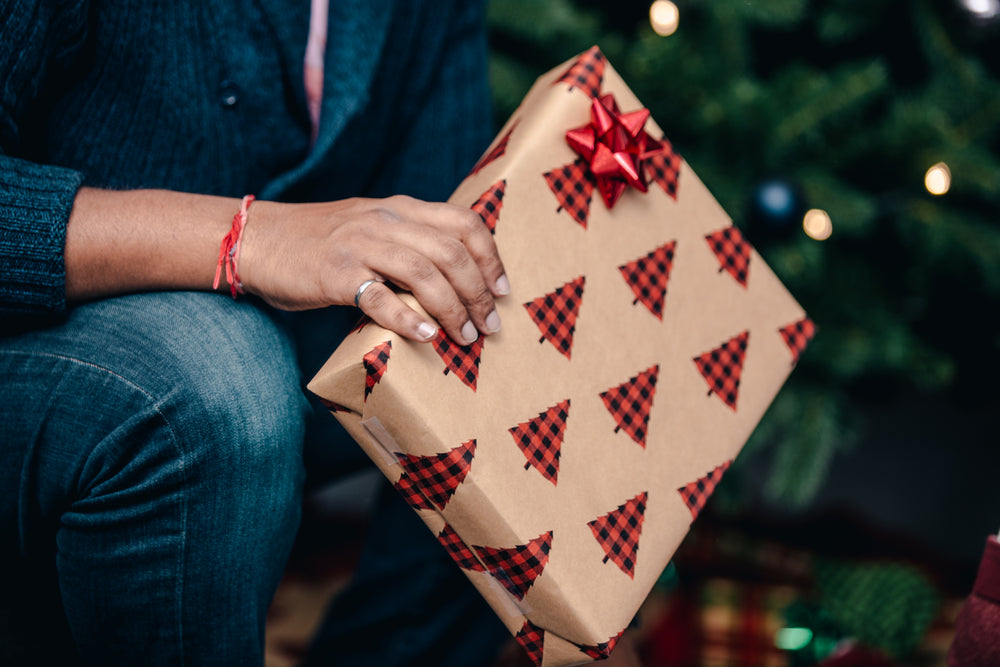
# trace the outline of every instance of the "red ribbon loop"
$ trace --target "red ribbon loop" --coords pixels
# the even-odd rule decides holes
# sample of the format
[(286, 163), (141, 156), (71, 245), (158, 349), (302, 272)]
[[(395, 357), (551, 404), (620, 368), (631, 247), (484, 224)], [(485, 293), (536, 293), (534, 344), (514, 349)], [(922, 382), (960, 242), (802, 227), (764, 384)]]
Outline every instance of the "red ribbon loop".
[(647, 108), (625, 113), (620, 111), (613, 95), (609, 93), (592, 99), (590, 124), (569, 130), (566, 134), (568, 144), (587, 161), (595, 178), (598, 189), (608, 208), (612, 208), (629, 185), (644, 193), (648, 190), (644, 167), (644, 162), (651, 157), (666, 152), (666, 144), (649, 136), (643, 128), (650, 114)]

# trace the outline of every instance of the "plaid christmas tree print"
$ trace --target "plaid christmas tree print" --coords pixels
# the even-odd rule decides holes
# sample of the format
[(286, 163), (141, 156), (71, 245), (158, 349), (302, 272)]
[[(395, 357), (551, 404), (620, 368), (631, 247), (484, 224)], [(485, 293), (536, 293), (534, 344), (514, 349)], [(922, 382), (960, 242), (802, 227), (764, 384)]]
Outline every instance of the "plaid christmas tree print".
[(619, 267), (621, 274), (632, 290), (636, 297), (633, 303), (641, 302), (654, 315), (662, 321), (667, 287), (675, 251), (676, 241), (672, 241), (657, 248), (646, 256), (625, 264)]
[(670, 196), (676, 200), (677, 196), (679, 174), (682, 162), (680, 155), (674, 150), (672, 144), (664, 137), (660, 140), (664, 147), (663, 151), (652, 156), (643, 161), (646, 172), (650, 180), (656, 183)]
[(619, 506), (616, 510), (587, 523), (606, 555), (603, 560), (605, 564), (610, 558), (629, 578), (634, 578), (639, 538), (641, 534), (648, 494), (644, 492)]
[(468, 474), (476, 449), (476, 440), (473, 439), (445, 453), (427, 456), (420, 456), (398, 453), (396, 455), (405, 472), (394, 485), (412, 507), (420, 509), (433, 509), (435, 505), (442, 510)]
[(556, 290), (523, 305), (542, 334), (539, 343), (547, 340), (568, 359), (571, 358), (571, 352), (576, 323), (582, 299), (585, 283), (585, 277), (581, 276), (565, 284)]
[(623, 635), (624, 629), (616, 635), (610, 638), (605, 642), (601, 642), (595, 645), (575, 644), (581, 651), (589, 657), (595, 660), (601, 660), (609, 657), (614, 648)]
[(515, 634), (515, 639), (524, 649), (535, 666), (541, 667), (543, 656), (544, 630), (537, 626), (526, 620), (521, 629)]
[(718, 347), (695, 358), (694, 362), (709, 386), (709, 395), (714, 394), (736, 412), (740, 379), (748, 345), (749, 331), (744, 331)]
[(485, 192), (480, 197), (471, 207), (481, 218), (492, 234), (495, 234), (495, 230), (503, 200), (507, 183), (506, 179), (499, 180)]
[(451, 526), (446, 524), (443, 529), (438, 535), (437, 538), (450, 556), (461, 568), (481, 572), (486, 572), (485, 568), (476, 557), (474, 553), (461, 539)]
[(374, 348), (363, 356), (363, 363), (366, 373), (366, 382), (364, 400), (366, 401), (375, 386), (380, 380), (385, 372), (390, 355), (391, 349), (391, 341), (387, 341)]
[(472, 547), (491, 575), (509, 592), (518, 600), (522, 600), (534, 582), (542, 573), (547, 563), (554, 532), (549, 531), (525, 544), (509, 548), (497, 548), (486, 546), (476, 546)]
[(585, 161), (579, 159), (572, 163), (544, 174), (545, 179), (559, 203), (557, 210), (565, 210), (578, 223), (586, 229), (588, 223), (589, 209), (595, 181)]
[(709, 246), (716, 256), (720, 264), (719, 272), (726, 270), (738, 283), (747, 288), (748, 273), (751, 256), (751, 246), (744, 238), (741, 232), (733, 225), (709, 234), (705, 237)]
[(807, 347), (809, 343), (815, 335), (816, 327), (810, 318), (806, 317), (780, 328), (779, 332), (792, 354), (792, 364), (797, 363), (802, 353)]
[(556, 485), (558, 475), (561, 446), (564, 436), (570, 403), (567, 399), (541, 413), (535, 418), (508, 429), (517, 445), (527, 459), (525, 470), (533, 466), (547, 479)]
[(599, 97), (606, 62), (604, 56), (595, 45), (582, 54), (553, 84), (564, 83), (569, 84), (569, 90), (579, 88), (590, 97)]
[(718, 466), (701, 478), (678, 489), (681, 498), (692, 514), (692, 521), (696, 518), (711, 496), (726, 470), (731, 466), (732, 459)]
[(439, 329), (437, 336), (432, 343), (434, 349), (445, 364), (444, 375), (453, 372), (465, 384), (475, 391), (477, 387), (479, 368), (484, 342), (484, 337), (480, 336), (471, 345), (465, 346), (459, 345), (445, 333), (443, 329)]
[(505, 154), (506, 149), (511, 136), (519, 121), (515, 120), (507, 131), (494, 147), (488, 150), (474, 166), (470, 172), (469, 176), (475, 175), (486, 166), (500, 157)]
[(655, 365), (620, 385), (603, 392), (600, 396), (606, 407), (617, 423), (615, 431), (623, 430), (637, 443), (645, 448), (649, 416), (655, 392), (659, 366)]

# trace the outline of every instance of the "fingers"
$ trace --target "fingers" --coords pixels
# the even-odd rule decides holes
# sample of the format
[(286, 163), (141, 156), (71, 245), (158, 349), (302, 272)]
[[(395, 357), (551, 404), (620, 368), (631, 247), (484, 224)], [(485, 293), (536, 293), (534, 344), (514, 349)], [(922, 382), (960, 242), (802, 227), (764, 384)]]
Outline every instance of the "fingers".
[(367, 267), (413, 293), (422, 306), (434, 317), (455, 341), (465, 344), (473, 342), (480, 333), (489, 334), (500, 330), (500, 321), (493, 298), (509, 292), (509, 285), (492, 236), (476, 213), (446, 204), (432, 204), (405, 197), (394, 197), (385, 201), (391, 206), (393, 215), (387, 216), (385, 210), (376, 215), (380, 220), (372, 223), (376, 238), (384, 244), (378, 251), (369, 253)]
[[(426, 341), (437, 335), (438, 324), (456, 342), (468, 345), (480, 335), (498, 331), (501, 323), (493, 300), (511, 291), (491, 232), (474, 211), (447, 204), (425, 202), (401, 196), (384, 199), (351, 199), (317, 204), (286, 204), (257, 202), (256, 215), (244, 239), (242, 260), (244, 287), (278, 309), (295, 310), (338, 304), (355, 304), (379, 324), (413, 340)], [(361, 291), (360, 287), (369, 280), (388, 281), (412, 293), (427, 314), (417, 312), (382, 282), (370, 283)], [(269, 248), (267, 253), (257, 252), (257, 248)]]
[(497, 297), (509, 294), (510, 286), (497, 248), (492, 235), (480, 216), (471, 210), (445, 203), (426, 202), (403, 196), (390, 197), (388, 201), (406, 211), (413, 221), (444, 231), (462, 242), (474, 261), (491, 293)]
[(378, 324), (418, 342), (428, 342), (436, 336), (437, 328), (418, 313), (404, 303), (390, 288), (380, 281), (376, 281), (361, 293), (357, 300), (357, 305)]
[(418, 301), (455, 341), (464, 344), (472, 343), (480, 333), (493, 333), (500, 328), (499, 317), (496, 313), (492, 297), (478, 272), (462, 265), (446, 269), (440, 268), (433, 249), (426, 254), (407, 245), (394, 245), (373, 257), (370, 268), (402, 288), (412, 292)]
[(471, 343), (479, 333), (493, 334), (500, 329), (500, 319), (495, 306), (494, 297), (476, 264), (463, 244), (453, 238), (430, 229), (418, 229), (401, 233), (405, 243), (393, 246), (372, 259), (371, 268), (413, 294), (427, 311), (436, 318), (457, 342)]

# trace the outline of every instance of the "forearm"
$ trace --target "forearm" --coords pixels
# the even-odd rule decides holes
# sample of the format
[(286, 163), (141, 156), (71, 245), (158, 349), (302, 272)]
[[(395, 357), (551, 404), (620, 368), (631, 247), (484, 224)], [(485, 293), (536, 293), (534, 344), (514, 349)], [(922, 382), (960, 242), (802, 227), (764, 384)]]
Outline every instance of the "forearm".
[[(257, 200), (250, 208), (236, 263), (245, 291), (280, 309), (293, 310), (355, 304), (359, 285), (374, 279), (380, 284), (367, 290), (361, 308), (378, 323), (416, 340), (428, 341), (436, 334), (437, 326), (404, 304), (382, 281), (389, 281), (410, 292), (455, 340), (469, 344), (481, 333), (494, 333), (500, 325), (493, 298), (508, 293), (509, 284), (490, 232), (475, 212), (447, 204), (422, 202), (405, 196), (382, 199), (355, 199), (313, 204), (287, 204)], [(67, 300), (78, 301), (137, 291), (211, 289), (222, 239), (228, 234), (241, 203), (238, 199), (156, 190), (112, 191), (84, 188), (78, 192), (66, 228), (65, 259)], [(229, 291), (224, 280), (218, 289)]]
[(66, 294), (67, 301), (79, 301), (138, 291), (183, 289), (194, 290), (211, 289), (221, 241), (231, 227), (234, 214), (239, 210), (240, 199), (156, 190), (114, 191), (84, 188), (77, 194), (67, 227), (65, 248)]

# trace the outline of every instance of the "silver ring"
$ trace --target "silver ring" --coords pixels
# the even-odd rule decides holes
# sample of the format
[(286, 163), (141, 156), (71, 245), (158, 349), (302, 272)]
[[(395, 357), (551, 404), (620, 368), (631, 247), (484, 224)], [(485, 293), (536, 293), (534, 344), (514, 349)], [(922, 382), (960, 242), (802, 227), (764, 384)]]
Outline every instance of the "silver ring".
[(375, 279), (370, 279), (363, 282), (358, 288), (354, 297), (355, 306), (360, 308), (359, 301), (362, 295), (372, 284), (376, 283), (380, 283), (382, 281)]

